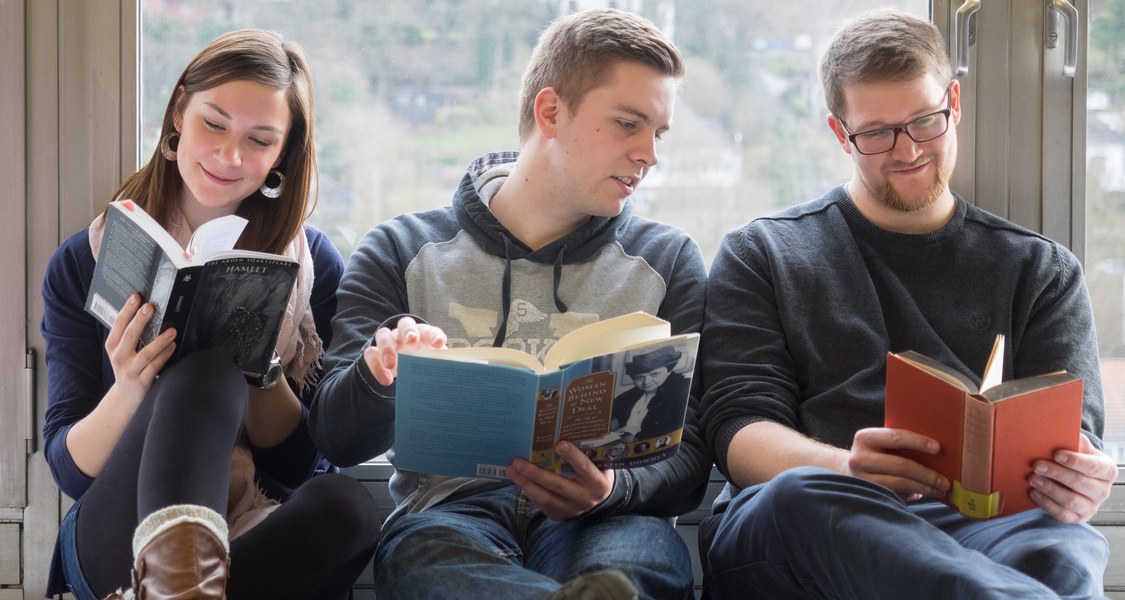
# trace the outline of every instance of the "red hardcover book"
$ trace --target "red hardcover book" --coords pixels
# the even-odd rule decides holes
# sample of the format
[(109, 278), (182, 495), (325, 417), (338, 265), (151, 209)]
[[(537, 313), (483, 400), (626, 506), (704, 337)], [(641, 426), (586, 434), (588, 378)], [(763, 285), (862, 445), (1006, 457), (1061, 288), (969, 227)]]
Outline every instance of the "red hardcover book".
[(1051, 458), (1058, 449), (1077, 450), (1080, 436), (1083, 384), (1081, 379), (1063, 371), (1002, 382), (1004, 338), (998, 334), (980, 386), (964, 375), (941, 363), (916, 352), (888, 353), (885, 413), (885, 426), (913, 431), (936, 439), (942, 448), (935, 456), (906, 450), (900, 453), (940, 473), (954, 483), (949, 497), (942, 499), (968, 516), (985, 519), (1017, 513), (1037, 506), (1030, 497), (1028, 480), (1035, 460)]

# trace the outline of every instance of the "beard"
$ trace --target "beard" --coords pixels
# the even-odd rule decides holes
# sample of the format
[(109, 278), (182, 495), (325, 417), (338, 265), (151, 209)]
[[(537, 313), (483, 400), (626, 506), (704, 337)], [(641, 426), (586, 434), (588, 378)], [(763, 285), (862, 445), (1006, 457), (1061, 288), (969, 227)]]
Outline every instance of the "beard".
[[(933, 179), (921, 194), (908, 198), (901, 195), (889, 182), (885, 177), (877, 181), (863, 181), (865, 187), (872, 198), (877, 204), (889, 209), (901, 212), (916, 212), (929, 208), (947, 191), (949, 181), (952, 175), (954, 160), (948, 160), (939, 164), (933, 175)], [(883, 170), (884, 175), (889, 168)]]

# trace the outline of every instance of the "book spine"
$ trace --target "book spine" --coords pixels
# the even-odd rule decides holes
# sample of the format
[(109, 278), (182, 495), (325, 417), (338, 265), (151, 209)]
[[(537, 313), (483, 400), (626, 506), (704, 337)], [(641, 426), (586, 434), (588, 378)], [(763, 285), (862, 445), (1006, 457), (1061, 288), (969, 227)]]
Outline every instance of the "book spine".
[(993, 446), (995, 423), (995, 414), (990, 404), (968, 396), (965, 401), (964, 436), (964, 449), (962, 457), (961, 481), (954, 481), (951, 501), (962, 513), (968, 516), (985, 519), (996, 516), (999, 512), (1000, 495), (991, 489), (993, 462)]
[(154, 321), (157, 316), (161, 316), (158, 334), (170, 328), (175, 328), (177, 332), (176, 339), (177, 346), (174, 354), (169, 363), (173, 362), (190, 351), (184, 343), (185, 333), (191, 311), (196, 290), (198, 286), (202, 268), (197, 266), (183, 268), (176, 272), (175, 279), (162, 306), (157, 303), (157, 315), (153, 316)]
[(547, 383), (541, 380), (537, 392), (537, 397), (530, 455), (530, 462), (545, 468), (555, 466), (556, 458), (554, 449), (558, 439), (557, 433), (562, 392), (558, 384), (558, 377), (549, 377)]

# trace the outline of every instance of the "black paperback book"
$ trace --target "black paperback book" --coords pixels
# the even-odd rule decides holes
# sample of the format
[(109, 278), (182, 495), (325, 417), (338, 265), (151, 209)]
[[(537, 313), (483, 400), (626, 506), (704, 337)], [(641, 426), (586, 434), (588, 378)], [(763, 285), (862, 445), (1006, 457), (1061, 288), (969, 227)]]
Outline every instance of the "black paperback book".
[(296, 277), (299, 263), (287, 256), (232, 249), (247, 221), (234, 215), (210, 221), (196, 230), (186, 252), (154, 219), (130, 200), (112, 202), (107, 212), (103, 237), (85, 309), (110, 328), (131, 294), (138, 293), (155, 307), (155, 313), (141, 337), (142, 346), (170, 327), (176, 329), (176, 350), (168, 365), (196, 350), (220, 348), (246, 372), (264, 373), (271, 359)]

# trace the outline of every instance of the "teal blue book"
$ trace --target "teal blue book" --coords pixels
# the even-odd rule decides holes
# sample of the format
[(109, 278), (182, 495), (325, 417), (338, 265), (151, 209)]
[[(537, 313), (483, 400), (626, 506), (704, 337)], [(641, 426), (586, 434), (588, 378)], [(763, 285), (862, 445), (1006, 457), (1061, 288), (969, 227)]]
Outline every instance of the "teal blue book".
[(700, 337), (696, 333), (672, 335), (667, 321), (638, 312), (584, 326), (559, 339), (547, 352), (544, 360), (511, 348), (463, 348), (400, 354), (396, 390), (395, 442), (392, 461), (396, 469), (452, 476), (506, 478), (506, 468), (518, 457), (547, 469), (567, 475), (571, 468), (554, 452), (558, 441), (566, 440), (576, 444), (597, 467), (604, 469), (635, 468), (668, 459), (679, 450)]

